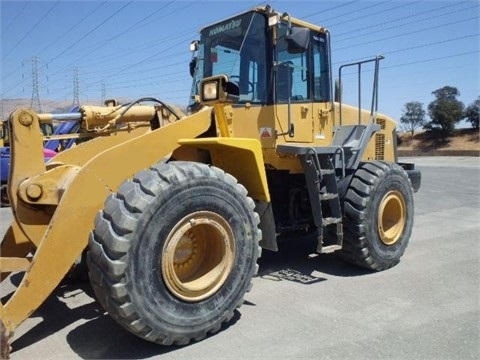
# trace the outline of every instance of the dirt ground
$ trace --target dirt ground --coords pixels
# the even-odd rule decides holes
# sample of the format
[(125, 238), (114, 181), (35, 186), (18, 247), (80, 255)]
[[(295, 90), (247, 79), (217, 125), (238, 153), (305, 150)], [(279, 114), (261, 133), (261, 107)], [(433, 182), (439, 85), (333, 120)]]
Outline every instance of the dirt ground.
[(439, 135), (424, 131), (415, 133), (412, 141), (410, 133), (399, 133), (398, 150), (419, 150), (424, 151), (433, 150), (437, 150), (441, 151), (446, 150), (469, 150), (480, 151), (480, 132), (475, 129), (456, 129), (454, 135), (442, 140)]

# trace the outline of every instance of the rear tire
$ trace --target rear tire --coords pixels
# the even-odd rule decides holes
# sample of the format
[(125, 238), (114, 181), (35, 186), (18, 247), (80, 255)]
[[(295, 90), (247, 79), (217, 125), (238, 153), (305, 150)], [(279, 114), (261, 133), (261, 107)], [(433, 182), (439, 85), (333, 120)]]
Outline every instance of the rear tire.
[(398, 263), (408, 244), (412, 229), (414, 212), (412, 187), (409, 178), (403, 169), (398, 164), (376, 161), (372, 161), (361, 165), (354, 175), (345, 196), (344, 205), (344, 237), (341, 255), (347, 262), (369, 269), (379, 271), (387, 269)]
[(257, 260), (260, 255), (259, 241), (262, 234), (258, 228), (259, 218), (254, 211), (254, 201), (247, 196), (247, 190), (231, 176), (217, 168), (198, 163), (172, 162), (158, 164), (150, 169), (141, 172), (121, 186), (118, 191), (107, 199), (104, 210), (99, 213), (95, 220), (95, 228), (90, 237), (88, 260), (91, 282), (99, 302), (117, 322), (134, 334), (147, 340), (166, 345), (174, 344), (183, 345), (193, 340), (201, 340), (209, 333), (217, 332), (223, 323), (232, 318), (235, 309), (242, 304), (244, 295), (250, 289), (252, 278), (258, 269)]

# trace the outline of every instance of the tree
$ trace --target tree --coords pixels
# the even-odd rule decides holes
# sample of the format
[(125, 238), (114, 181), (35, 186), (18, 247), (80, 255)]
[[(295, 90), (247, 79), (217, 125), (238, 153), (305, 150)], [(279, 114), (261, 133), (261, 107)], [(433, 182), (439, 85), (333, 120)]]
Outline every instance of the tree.
[(432, 94), (437, 98), (428, 105), (428, 113), (431, 119), (430, 123), (426, 124), (426, 128), (430, 129), (439, 128), (442, 136), (445, 140), (445, 137), (452, 134), (456, 124), (463, 118), (464, 104), (456, 98), (460, 95), (457, 87), (445, 86), (432, 92)]
[(477, 129), (479, 129), (480, 106), (480, 95), (477, 99), (466, 108), (463, 118), (464, 118), (469, 122), (471, 123), (472, 128)]
[(414, 133), (416, 129), (425, 125), (425, 118), (426, 112), (423, 108), (423, 104), (415, 101), (411, 101), (404, 105), (403, 114), (400, 119), (400, 121), (403, 125), (402, 128), (406, 131), (411, 133), (411, 139), (413, 139)]

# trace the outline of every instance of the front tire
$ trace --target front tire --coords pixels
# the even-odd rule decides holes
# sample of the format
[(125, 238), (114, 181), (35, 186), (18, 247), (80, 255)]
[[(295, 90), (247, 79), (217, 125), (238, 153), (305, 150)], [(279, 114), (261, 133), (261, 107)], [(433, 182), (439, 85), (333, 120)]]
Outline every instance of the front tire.
[(363, 163), (355, 173), (345, 196), (344, 203), (344, 223), (345, 227), (343, 245), (340, 255), (348, 262), (369, 269), (379, 271), (387, 269), (397, 264), (407, 247), (412, 230), (414, 210), (413, 201), (413, 191), (409, 178), (403, 169), (397, 164), (378, 161)]
[(180, 162), (158, 163), (150, 169), (141, 172), (121, 186), (118, 192), (107, 199), (104, 210), (99, 213), (95, 220), (95, 230), (91, 233), (88, 260), (91, 282), (99, 302), (117, 322), (134, 334), (150, 341), (166, 345), (174, 344), (183, 345), (193, 340), (201, 340), (209, 333), (217, 332), (223, 323), (232, 318), (234, 310), (242, 304), (245, 293), (250, 289), (252, 278), (258, 269), (257, 260), (260, 255), (259, 241), (262, 234), (258, 228), (259, 218), (254, 211), (254, 201), (247, 196), (247, 190), (231, 176), (217, 168), (198, 163)]

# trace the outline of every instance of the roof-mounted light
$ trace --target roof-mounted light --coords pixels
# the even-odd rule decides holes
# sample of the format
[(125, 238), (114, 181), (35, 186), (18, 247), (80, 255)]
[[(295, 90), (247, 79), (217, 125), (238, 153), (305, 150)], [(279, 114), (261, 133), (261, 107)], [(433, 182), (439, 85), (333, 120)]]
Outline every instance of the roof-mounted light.
[(278, 25), (280, 22), (280, 15), (276, 13), (273, 13), (273, 14), (269, 16), (268, 21), (268, 26), (271, 27)]

